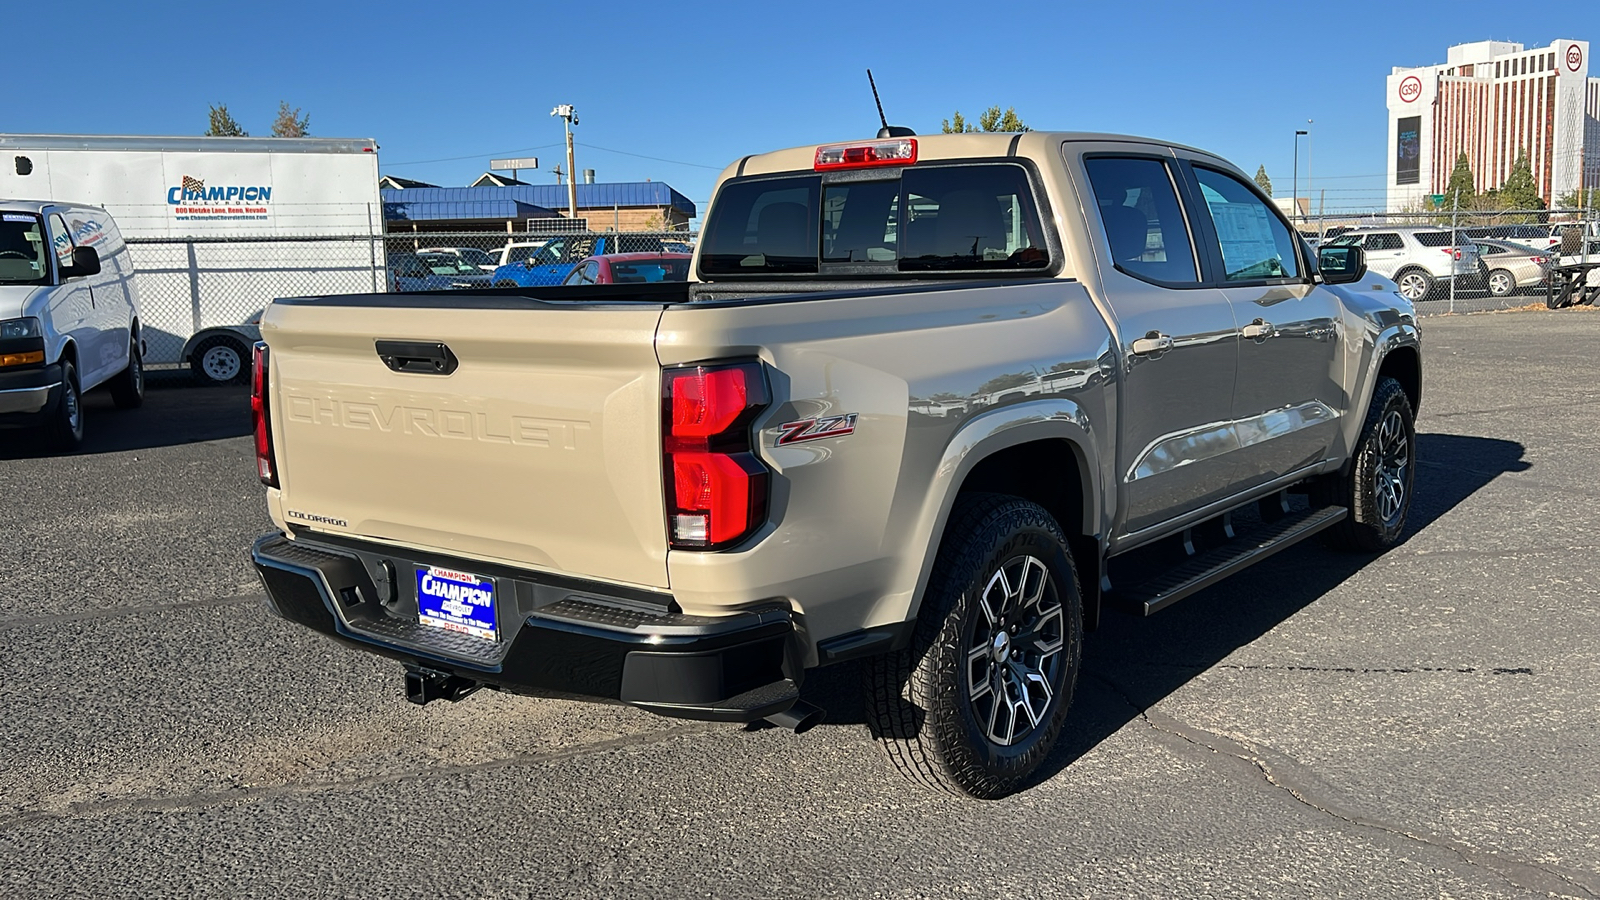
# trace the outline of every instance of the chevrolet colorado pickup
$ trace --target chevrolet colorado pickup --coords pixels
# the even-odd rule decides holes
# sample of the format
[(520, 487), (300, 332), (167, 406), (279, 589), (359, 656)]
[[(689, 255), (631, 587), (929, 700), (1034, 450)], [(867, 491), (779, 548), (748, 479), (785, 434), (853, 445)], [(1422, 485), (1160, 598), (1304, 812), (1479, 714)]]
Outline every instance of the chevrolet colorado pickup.
[(1413, 418), (1421, 393), (1420, 335), (1412, 307), (1387, 280), (1369, 278), (1358, 246), (1312, 253), (1247, 176), (1211, 153), (1148, 139), (1072, 132), (901, 137), (887, 129), (878, 138), (745, 156), (720, 175), (688, 283), (335, 296), (278, 300), (266, 309), (254, 372), (255, 459), (277, 530), (252, 548), (272, 608), (285, 619), (402, 663), (410, 700), (459, 699), (478, 688), (626, 703), (668, 716), (810, 727), (819, 711), (799, 697), (808, 670), (855, 659), (863, 671), (869, 727), (908, 778), (962, 795), (993, 798), (1018, 789), (1043, 760), (1068, 718), (1085, 633), (1099, 622), (1103, 602), (1150, 614), (1318, 531), (1357, 551), (1379, 552), (1401, 539), (1415, 481)]

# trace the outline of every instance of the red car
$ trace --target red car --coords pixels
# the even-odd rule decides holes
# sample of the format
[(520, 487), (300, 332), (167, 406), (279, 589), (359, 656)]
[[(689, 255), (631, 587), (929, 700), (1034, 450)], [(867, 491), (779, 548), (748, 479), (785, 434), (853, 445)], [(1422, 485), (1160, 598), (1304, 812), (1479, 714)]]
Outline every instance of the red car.
[(565, 285), (612, 284), (636, 284), (687, 280), (691, 255), (686, 253), (637, 252), (599, 255), (588, 257), (575, 267), (561, 284)]

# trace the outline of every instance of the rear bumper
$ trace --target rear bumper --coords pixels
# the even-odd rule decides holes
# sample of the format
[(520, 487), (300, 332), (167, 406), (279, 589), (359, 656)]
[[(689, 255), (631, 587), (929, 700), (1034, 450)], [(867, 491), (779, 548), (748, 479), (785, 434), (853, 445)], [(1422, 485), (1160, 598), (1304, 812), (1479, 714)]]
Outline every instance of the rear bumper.
[[(788, 608), (777, 605), (716, 618), (683, 615), (669, 596), (406, 551), (382, 545), (341, 541), (338, 545), (271, 534), (256, 541), (251, 554), (275, 614), (356, 647), (400, 660), (414, 670), (453, 676), (516, 693), (630, 703), (670, 717), (739, 722), (754, 721), (785, 710), (797, 701), (801, 670), (794, 626)], [(496, 579), (499, 642), (419, 624), (411, 572), (428, 564), (480, 573)]]
[(25, 425), (33, 424), (52, 408), (60, 393), (61, 369), (58, 364), (18, 371), (0, 371), (0, 426)]

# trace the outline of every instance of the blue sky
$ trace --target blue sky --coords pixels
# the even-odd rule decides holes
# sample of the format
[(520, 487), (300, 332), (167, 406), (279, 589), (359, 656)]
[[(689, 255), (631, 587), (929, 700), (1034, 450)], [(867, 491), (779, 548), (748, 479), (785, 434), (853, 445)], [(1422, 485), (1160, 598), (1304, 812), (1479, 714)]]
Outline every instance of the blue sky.
[[(0, 132), (200, 134), (209, 102), (225, 102), (248, 131), (266, 135), (280, 99), (309, 112), (314, 136), (376, 138), (383, 172), (449, 185), (466, 184), (497, 154), (538, 155), (545, 169), (560, 159), (562, 130), (548, 111), (559, 102), (578, 106), (578, 168), (595, 168), (601, 181), (664, 180), (704, 206), (718, 169), (743, 153), (871, 135), (878, 124), (863, 69), (873, 67), (890, 121), (930, 133), (956, 109), (972, 116), (990, 104), (1011, 105), (1032, 128), (1149, 134), (1213, 150), (1250, 172), (1265, 163), (1279, 196), (1289, 195), (1294, 130), (1314, 118), (1312, 145), (1300, 144), (1302, 195), (1308, 172), (1333, 207), (1381, 206), (1385, 151), (1384, 79), (1390, 66), (1443, 63), (1449, 44), (1494, 38), (1541, 46), (1560, 36), (1600, 42), (1600, 2), (1560, 3), (1561, 14), (1508, 14), (1504, 3), (1393, 3), (1374, 8), (1312, 3), (923, 3), (859, 4), (467, 2), (91, 2), (64, 7), (18, 2), (6, 12), (6, 30), (27, 61), (60, 69), (35, 83), (51, 90), (14, 88), (0, 95)], [(54, 34), (42, 45), (19, 39)]]

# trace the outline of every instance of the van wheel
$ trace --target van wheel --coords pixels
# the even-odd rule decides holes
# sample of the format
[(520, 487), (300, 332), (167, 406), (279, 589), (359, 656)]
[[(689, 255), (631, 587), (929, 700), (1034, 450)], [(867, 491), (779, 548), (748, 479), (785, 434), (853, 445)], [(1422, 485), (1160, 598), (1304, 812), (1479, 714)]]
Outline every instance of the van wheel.
[(81, 445), (84, 437), (84, 417), (79, 380), (73, 362), (64, 359), (61, 364), (62, 373), (61, 394), (45, 427), (47, 440), (50, 446), (57, 451), (66, 452), (77, 450)]
[(190, 359), (192, 373), (198, 379), (204, 382), (217, 385), (243, 382), (249, 376), (249, 364), (244, 345), (239, 341), (223, 336), (214, 336), (202, 342), (193, 352)]
[(1383, 376), (1378, 381), (1348, 474), (1334, 474), (1335, 502), (1348, 508), (1348, 517), (1329, 532), (1333, 542), (1342, 548), (1362, 552), (1381, 552), (1398, 544), (1403, 533), (1414, 490), (1416, 461), (1413, 411), (1409, 399), (1397, 380)]
[(1409, 269), (1398, 274), (1395, 279), (1400, 293), (1404, 298), (1412, 302), (1418, 302), (1425, 299), (1433, 292), (1435, 285), (1433, 277), (1423, 270), (1417, 269)]
[(133, 409), (142, 405), (144, 398), (145, 383), (139, 343), (136, 337), (130, 336), (130, 353), (128, 366), (109, 382), (109, 388), (114, 404), (121, 409)]
[(1495, 297), (1504, 297), (1516, 292), (1516, 279), (1509, 271), (1498, 269), (1489, 273), (1487, 283), (1490, 294)]
[(896, 767), (910, 780), (955, 794), (991, 800), (1014, 792), (1043, 762), (1058, 737), (1073, 695), (1082, 653), (1082, 602), (1074, 565), (1059, 523), (1038, 504), (998, 493), (959, 495), (937, 557), (909, 648), (870, 660), (864, 668), (868, 725)]

